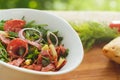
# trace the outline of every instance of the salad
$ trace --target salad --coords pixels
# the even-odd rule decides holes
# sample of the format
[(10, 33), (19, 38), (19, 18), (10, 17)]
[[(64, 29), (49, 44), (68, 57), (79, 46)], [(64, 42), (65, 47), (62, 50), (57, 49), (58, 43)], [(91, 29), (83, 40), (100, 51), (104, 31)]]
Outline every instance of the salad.
[(26, 22), (26, 21), (23, 16), (23, 18), (22, 19), (18, 19), (2, 20), (0, 22), (0, 60), (12, 65), (33, 70), (46, 72), (51, 71), (57, 71), (61, 69), (66, 63), (66, 58), (68, 55), (69, 49), (65, 48), (63, 43), (62, 45), (61, 41), (64, 39), (58, 33), (58, 31), (55, 31), (53, 32), (46, 28), (44, 27), (49, 25), (45, 24), (36, 24), (35, 21)]

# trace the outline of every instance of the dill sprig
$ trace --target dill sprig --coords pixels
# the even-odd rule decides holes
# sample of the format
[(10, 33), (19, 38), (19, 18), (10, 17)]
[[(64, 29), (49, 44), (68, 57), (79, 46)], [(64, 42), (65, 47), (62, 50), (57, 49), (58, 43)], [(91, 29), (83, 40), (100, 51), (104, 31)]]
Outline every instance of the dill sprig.
[(118, 31), (114, 29), (111, 29), (108, 25), (104, 23), (92, 22), (85, 22), (81, 24), (79, 24), (71, 23), (72, 27), (75, 29), (79, 36), (82, 42), (83, 46), (85, 50), (90, 50), (88, 49), (92, 48), (93, 45), (107, 42), (111, 41), (111, 40), (120, 35)]

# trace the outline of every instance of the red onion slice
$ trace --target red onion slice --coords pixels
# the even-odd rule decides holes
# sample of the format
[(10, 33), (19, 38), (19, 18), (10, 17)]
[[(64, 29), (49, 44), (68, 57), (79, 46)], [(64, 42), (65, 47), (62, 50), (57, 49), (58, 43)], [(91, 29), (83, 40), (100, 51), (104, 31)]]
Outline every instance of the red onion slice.
[(9, 44), (10, 43), (10, 39), (8, 38), (6, 37), (8, 37), (8, 33), (4, 31), (0, 31), (0, 41), (1, 41), (6, 44)]
[(38, 42), (42, 40), (42, 36), (41, 32), (33, 28), (25, 28), (21, 30), (20, 30), (18, 34), (18, 35), (21, 39), (25, 39), (24, 34), (23, 36), (23, 32), (27, 30), (31, 30), (35, 31), (39, 33), (40, 37), (38, 40), (37, 40), (33, 42)]
[[(37, 30), (33, 28), (25, 28), (21, 30), (20, 30), (18, 34), (19, 38), (23, 39), (24, 40), (30, 44), (36, 47), (40, 50), (41, 48), (41, 46), (38, 42), (42, 40), (42, 36), (41, 32), (40, 32)], [(38, 40), (34, 41), (27, 40), (24, 36), (23, 33), (25, 30), (33, 30), (39, 33), (40, 37)]]
[(53, 33), (49, 31), (48, 31), (47, 35), (47, 39), (50, 44), (53, 44), (50, 38), (50, 35), (54, 36), (54, 37), (56, 40), (55, 46), (59, 45), (58, 44), (58, 40), (57, 36)]

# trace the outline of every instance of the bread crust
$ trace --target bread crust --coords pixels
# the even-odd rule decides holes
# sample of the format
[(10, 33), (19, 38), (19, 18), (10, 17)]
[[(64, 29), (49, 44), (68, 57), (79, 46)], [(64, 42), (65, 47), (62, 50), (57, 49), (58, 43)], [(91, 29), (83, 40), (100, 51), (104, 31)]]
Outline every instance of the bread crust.
[(120, 37), (118, 37), (114, 39), (103, 47), (103, 54), (111, 60), (115, 61), (115, 62), (120, 64)]

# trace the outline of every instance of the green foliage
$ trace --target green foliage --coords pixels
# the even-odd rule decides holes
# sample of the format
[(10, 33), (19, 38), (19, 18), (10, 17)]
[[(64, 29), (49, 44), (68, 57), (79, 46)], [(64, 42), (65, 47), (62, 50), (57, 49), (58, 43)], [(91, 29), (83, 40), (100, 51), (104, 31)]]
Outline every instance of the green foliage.
[(9, 38), (17, 38), (18, 37), (18, 33), (14, 32), (10, 32), (9, 30), (8, 35), (9, 33)]
[(60, 57), (65, 58), (67, 57), (69, 53), (69, 49), (66, 49), (65, 53), (63, 55), (61, 52)]
[(29, 46), (29, 50), (28, 54), (26, 58), (29, 59), (35, 60), (38, 56), (39, 52), (37, 48), (32, 46)]
[(0, 60), (6, 62), (8, 62), (9, 61), (7, 52), (5, 48), (0, 41)]
[(114, 11), (120, 11), (120, 4), (119, 6), (120, 0), (0, 0), (0, 9), (16, 8), (31, 8), (45, 10), (98, 10), (105, 11), (103, 10)]
[(89, 49), (95, 44), (98, 44), (108, 42), (115, 38), (116, 37), (120, 35), (117, 30), (113, 29), (112, 29), (108, 26), (106, 24), (102, 24), (95, 22), (84, 22), (84, 23), (76, 25), (77, 24), (72, 24), (73, 27), (76, 31), (80, 37), (83, 45), (84, 49), (88, 50)]
[(3, 27), (5, 22), (6, 21), (2, 20), (0, 22), (0, 30), (3, 30)]
[(50, 63), (50, 59), (46, 57), (42, 56), (42, 65), (45, 67), (46, 66)]
[(39, 33), (33, 30), (29, 30), (25, 31), (25, 38), (32, 41), (38, 40), (40, 37)]

